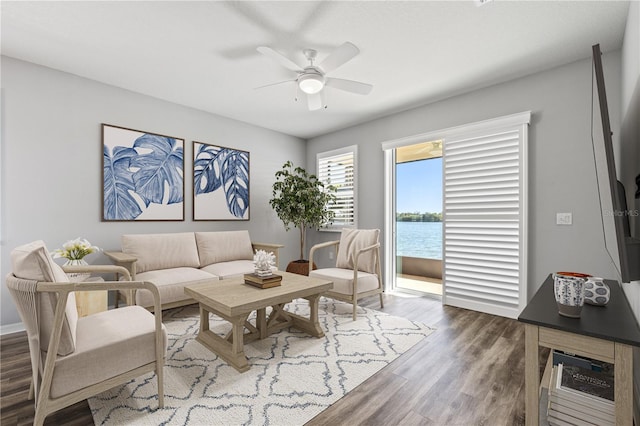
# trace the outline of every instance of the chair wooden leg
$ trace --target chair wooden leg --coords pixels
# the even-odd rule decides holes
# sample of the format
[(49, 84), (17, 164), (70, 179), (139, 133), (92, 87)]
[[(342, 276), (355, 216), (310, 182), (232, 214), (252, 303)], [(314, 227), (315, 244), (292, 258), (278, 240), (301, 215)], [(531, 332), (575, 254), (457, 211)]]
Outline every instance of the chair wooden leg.
[(164, 408), (164, 388), (163, 381), (164, 383), (163, 376), (163, 366), (161, 366), (156, 369), (157, 382), (158, 390), (158, 405), (160, 409)]
[(356, 298), (353, 302), (353, 320), (354, 322), (357, 318), (356, 312), (357, 310), (357, 300)]
[(30, 386), (28, 396), (28, 400), (30, 400), (34, 399), (34, 391), (35, 391), (33, 379), (30, 382)]
[(35, 412), (33, 426), (43, 426), (46, 415), (45, 417), (44, 411), (41, 407), (37, 407)]
[(379, 293), (380, 301), (380, 306), (382, 310), (384, 308), (383, 297), (383, 293)]

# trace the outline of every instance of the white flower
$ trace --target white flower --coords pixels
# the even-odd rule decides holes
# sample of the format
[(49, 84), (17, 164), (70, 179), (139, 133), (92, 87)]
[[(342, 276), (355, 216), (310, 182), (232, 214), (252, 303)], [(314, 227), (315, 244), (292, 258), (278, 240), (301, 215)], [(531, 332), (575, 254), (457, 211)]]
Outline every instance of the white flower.
[(256, 250), (253, 260), (255, 268), (259, 270), (265, 270), (270, 269), (272, 265), (275, 265), (275, 256), (272, 251), (268, 253), (264, 250)]
[(74, 240), (69, 240), (63, 244), (62, 249), (57, 249), (50, 253), (55, 258), (66, 258), (70, 260), (76, 260), (84, 258), (87, 255), (101, 250), (96, 246), (92, 246), (90, 242), (85, 239), (79, 237)]

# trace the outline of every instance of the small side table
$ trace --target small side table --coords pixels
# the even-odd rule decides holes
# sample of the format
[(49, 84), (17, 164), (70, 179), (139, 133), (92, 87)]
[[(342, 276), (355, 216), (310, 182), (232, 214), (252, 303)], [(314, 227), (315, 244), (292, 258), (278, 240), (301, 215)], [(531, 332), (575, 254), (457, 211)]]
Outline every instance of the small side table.
[[(75, 292), (77, 309), (79, 317), (84, 317), (96, 313), (106, 311), (108, 308), (108, 291), (79, 291)], [(102, 282), (105, 280), (100, 277), (89, 277), (88, 279), (82, 282)]]
[(640, 347), (640, 330), (623, 290), (616, 281), (606, 280), (611, 290), (611, 299), (606, 306), (596, 306), (584, 305), (580, 319), (559, 316), (554, 294), (553, 278), (550, 274), (545, 281), (517, 319), (525, 324), (525, 425), (530, 426), (539, 426), (539, 405), (540, 387), (539, 364), (539, 347), (561, 350), (594, 359), (614, 364), (615, 424), (619, 426), (628, 426), (633, 424), (633, 364), (632, 347)]

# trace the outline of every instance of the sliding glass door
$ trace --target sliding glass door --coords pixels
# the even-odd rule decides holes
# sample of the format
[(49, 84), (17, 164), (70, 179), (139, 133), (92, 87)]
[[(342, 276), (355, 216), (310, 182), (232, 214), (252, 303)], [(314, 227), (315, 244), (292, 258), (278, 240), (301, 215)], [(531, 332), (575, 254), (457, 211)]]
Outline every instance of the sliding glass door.
[[(420, 241), (421, 225), (415, 223), (425, 217), (420, 210), (435, 210), (426, 204), (404, 204), (402, 167), (407, 163), (434, 160), (421, 157), (419, 153), (432, 152), (437, 141), (442, 148), (441, 158), (442, 176), (442, 252), (441, 265), (442, 299), (445, 304), (512, 318), (516, 318), (527, 302), (527, 135), (530, 111), (512, 115), (382, 143), (385, 154), (385, 267), (387, 288), (397, 289), (402, 287), (401, 279), (406, 275), (414, 275), (410, 258), (417, 257), (424, 265), (423, 254), (405, 251), (412, 242)], [(426, 196), (410, 194), (406, 199), (417, 202)], [(429, 187), (428, 179), (423, 179), (422, 186)], [(427, 244), (418, 242), (423, 247)]]

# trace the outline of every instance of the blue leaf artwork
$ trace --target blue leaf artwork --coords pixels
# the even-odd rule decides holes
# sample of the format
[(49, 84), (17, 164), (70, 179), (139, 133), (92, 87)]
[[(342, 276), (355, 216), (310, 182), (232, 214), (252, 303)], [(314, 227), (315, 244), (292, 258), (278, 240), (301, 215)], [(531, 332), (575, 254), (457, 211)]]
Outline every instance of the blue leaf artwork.
[(184, 140), (155, 134), (141, 132), (120, 127), (103, 124), (103, 221), (158, 220), (184, 220), (184, 181), (183, 177), (184, 163), (184, 156), (183, 152)]
[(197, 142), (194, 142), (193, 152), (194, 156), (194, 220), (249, 220), (249, 152)]

